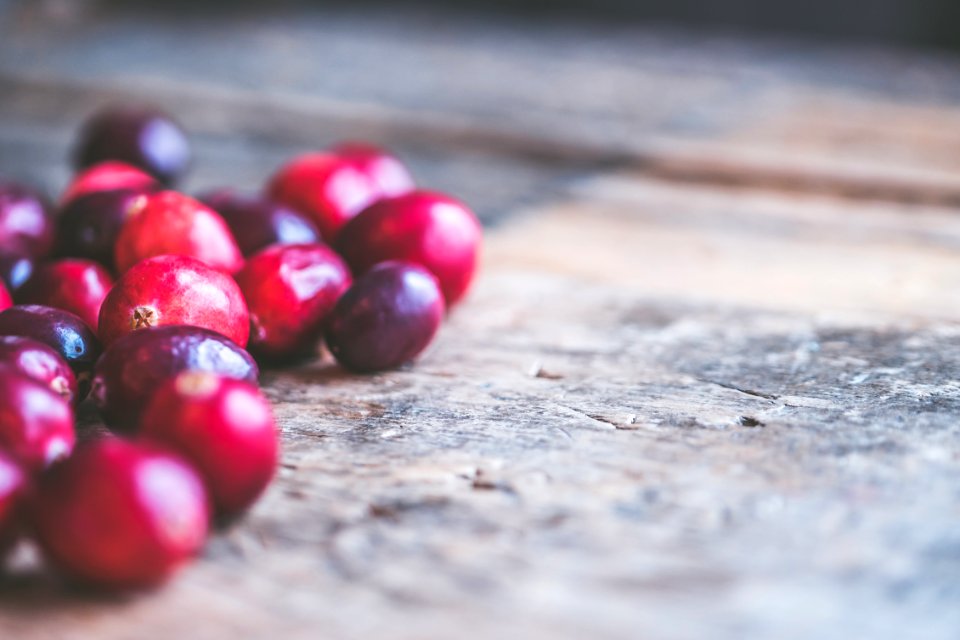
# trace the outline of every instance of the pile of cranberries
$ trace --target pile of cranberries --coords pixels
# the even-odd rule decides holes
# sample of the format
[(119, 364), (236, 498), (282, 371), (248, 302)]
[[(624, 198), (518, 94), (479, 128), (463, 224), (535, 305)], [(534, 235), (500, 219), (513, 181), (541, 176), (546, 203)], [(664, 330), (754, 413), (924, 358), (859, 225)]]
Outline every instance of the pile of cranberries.
[[(48, 564), (73, 582), (114, 589), (156, 586), (201, 549), (210, 527), (241, 515), (267, 487), (276, 470), (279, 452), (278, 431), (269, 404), (257, 386), (259, 369), (321, 357), (322, 343), (342, 367), (360, 373), (395, 368), (417, 357), (432, 341), (448, 309), (464, 297), (475, 273), (482, 230), (471, 210), (451, 197), (417, 189), (405, 165), (382, 148), (349, 143), (296, 158), (280, 168), (258, 196), (220, 189), (195, 198), (171, 189), (189, 167), (191, 150), (185, 133), (173, 120), (152, 108), (124, 106), (102, 110), (83, 127), (72, 158), (78, 172), (55, 207), (27, 186), (0, 180), (0, 488), (0, 555), (22, 537), (35, 540)], [(89, 397), (113, 435), (87, 434), (78, 445), (74, 409)]]

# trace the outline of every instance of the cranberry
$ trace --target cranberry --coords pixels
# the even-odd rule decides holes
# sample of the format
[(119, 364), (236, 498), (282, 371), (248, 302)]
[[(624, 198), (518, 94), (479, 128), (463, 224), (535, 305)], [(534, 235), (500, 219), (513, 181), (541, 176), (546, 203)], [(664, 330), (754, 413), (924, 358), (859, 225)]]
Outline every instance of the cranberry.
[(433, 339), (442, 321), (444, 312), (444, 300), (436, 278), (428, 271), (416, 264), (391, 261), (378, 264), (354, 282), (352, 287), (342, 296), (329, 317), (325, 334), (328, 347), (338, 362), (346, 368), (360, 372), (372, 372), (396, 367), (412, 359), (425, 349)]
[(0, 452), (0, 560), (6, 554), (19, 536), (22, 522), (22, 508), (27, 488), (27, 477), (18, 463), (7, 454)]
[(46, 386), (24, 375), (12, 367), (0, 367), (0, 447), (29, 469), (40, 469), (61, 458), (69, 455), (75, 443), (74, 418), (69, 403)]
[(11, 307), (13, 305), (13, 301), (11, 296), (5, 285), (0, 282), (0, 311), (4, 310)]
[(31, 338), (51, 347), (66, 361), (77, 376), (78, 386), (78, 401), (83, 400), (89, 389), (89, 380), (91, 371), (101, 352), (100, 344), (93, 332), (84, 321), (74, 314), (60, 309), (38, 305), (17, 305), (0, 313), (0, 335), (19, 336)]
[(108, 425), (119, 430), (130, 430), (134, 428), (150, 396), (162, 382), (184, 371), (193, 370), (204, 371), (256, 383), (258, 375), (257, 365), (249, 354), (230, 340), (215, 332), (197, 327), (177, 326), (166, 326), (144, 331), (135, 331), (115, 341), (104, 353), (96, 365), (91, 395)]
[(143, 438), (159, 442), (190, 461), (203, 479), (212, 501), (221, 515), (233, 515), (249, 507), (268, 485), (276, 470), (279, 446), (277, 430), (269, 404), (257, 388), (249, 383), (202, 372), (185, 372), (164, 384), (153, 396), (144, 413), (139, 430)]
[(190, 197), (174, 191), (165, 191), (148, 196), (140, 207), (133, 207), (117, 238), (114, 255), (116, 268), (122, 273), (140, 261), (153, 256), (173, 254), (191, 256), (200, 260), (213, 268), (229, 273), (234, 273), (242, 267), (243, 257), (226, 223), (216, 212)]
[(350, 272), (339, 256), (325, 245), (318, 244), (274, 245), (250, 258), (244, 268), (236, 277), (250, 310), (251, 329), (251, 350), (256, 355), (270, 359), (279, 360), (314, 355), (322, 337), (324, 320), (350, 282)]
[(5, 365), (13, 368), (22, 374), (46, 386), (69, 402), (73, 402), (78, 399), (76, 377), (64, 359), (51, 347), (33, 339), (19, 336), (1, 336), (0, 341), (0, 365)]
[(268, 187), (269, 195), (274, 199), (285, 204), (310, 217), (318, 227), (324, 239), (331, 241), (345, 222), (379, 198), (379, 189), (370, 178), (345, 159), (332, 154), (313, 153), (300, 156), (283, 166), (272, 179)]
[(142, 209), (146, 201), (145, 192), (137, 190), (117, 190), (87, 193), (72, 199), (62, 208), (58, 218), (57, 245), (57, 253), (62, 256), (84, 258), (96, 261), (112, 269), (114, 265), (114, 249), (120, 230), (131, 212)]
[(262, 197), (243, 196), (230, 190), (221, 190), (206, 195), (200, 198), (205, 204), (219, 213), (227, 223), (243, 254), (248, 256), (272, 244), (297, 244), (317, 242), (320, 237), (315, 225), (304, 216), (286, 206)]
[(470, 285), (476, 269), (482, 233), (480, 225), (474, 214), (460, 202), (440, 194), (422, 191), (417, 191), (398, 197), (382, 200), (362, 212), (345, 226), (338, 237), (336, 247), (357, 275), (375, 264), (387, 260), (406, 260), (424, 266), (438, 278), (448, 306), (454, 304), (464, 296)]
[(239, 286), (232, 278), (188, 256), (167, 255), (150, 258), (139, 263), (124, 274), (105, 298), (100, 312), (99, 336), (106, 346), (122, 336), (133, 331), (166, 325), (187, 325), (207, 328), (220, 332), (242, 347), (247, 344), (250, 328), (248, 310)]
[(36, 269), (31, 279), (24, 284), (18, 293), (18, 301), (29, 304), (40, 304), (65, 310), (76, 314), (92, 328), (97, 329), (101, 305), (112, 285), (112, 275), (101, 265), (92, 261), (80, 259), (65, 259), (42, 265)]
[(144, 106), (123, 105), (106, 108), (93, 116), (83, 127), (74, 152), (74, 165), (78, 170), (109, 160), (121, 161), (144, 170), (166, 184), (172, 184), (184, 175), (190, 163), (190, 147), (184, 131), (166, 115), (155, 109)]
[(380, 198), (402, 195), (415, 189), (415, 183), (410, 173), (404, 164), (392, 154), (383, 149), (370, 144), (355, 142), (346, 142), (335, 146), (331, 152), (349, 161), (359, 170), (370, 178), (378, 188)]
[(82, 445), (71, 458), (52, 469), (40, 479), (30, 509), (38, 540), (47, 560), (71, 579), (103, 588), (123, 589), (152, 587), (164, 581), (181, 565), (201, 549), (209, 528), (209, 508), (202, 482), (193, 470), (180, 458), (145, 443), (136, 443), (110, 437)]
[(32, 274), (34, 269), (34, 260), (30, 256), (12, 253), (10, 254), (0, 254), (0, 282), (6, 286), (8, 292), (15, 294), (18, 289), (27, 281)]
[(92, 193), (122, 190), (131, 191), (150, 191), (157, 187), (157, 182), (152, 176), (137, 168), (122, 162), (114, 161), (105, 161), (88, 168), (77, 175), (66, 189), (62, 197), (62, 202), (67, 203), (78, 197)]
[(46, 200), (37, 192), (25, 186), (16, 183), (0, 181), (0, 253), (28, 255), (35, 258), (44, 257), (52, 251), (54, 240), (54, 223)]

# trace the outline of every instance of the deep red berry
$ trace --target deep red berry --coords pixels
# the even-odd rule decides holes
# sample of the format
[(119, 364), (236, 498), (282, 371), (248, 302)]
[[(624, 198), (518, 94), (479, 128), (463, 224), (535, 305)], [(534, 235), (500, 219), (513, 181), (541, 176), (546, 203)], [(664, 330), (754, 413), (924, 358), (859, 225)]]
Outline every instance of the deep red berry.
[(145, 192), (154, 190), (158, 185), (155, 178), (141, 170), (128, 164), (117, 161), (105, 161), (92, 166), (77, 174), (68, 186), (60, 201), (65, 204), (78, 197), (92, 193), (116, 191), (120, 190)]
[(117, 340), (107, 349), (96, 365), (91, 395), (108, 426), (118, 430), (130, 430), (135, 427), (149, 398), (160, 384), (184, 371), (204, 371), (256, 383), (258, 375), (256, 363), (246, 351), (218, 333), (196, 327), (166, 326), (144, 331), (136, 331)]
[(188, 256), (168, 255), (154, 257), (141, 262), (126, 272), (106, 296), (100, 311), (99, 335), (104, 345), (109, 345), (122, 336), (133, 331), (168, 325), (187, 325), (208, 328), (222, 333), (240, 346), (246, 346), (250, 330), (248, 310), (239, 287), (233, 279)]
[(146, 192), (137, 190), (117, 190), (87, 193), (72, 199), (61, 209), (57, 222), (57, 254), (66, 257), (75, 257), (94, 260), (111, 269), (114, 267), (114, 249), (117, 238), (123, 225), (132, 212), (141, 210), (146, 203)]
[(46, 199), (34, 190), (16, 183), (0, 181), (0, 253), (26, 255), (36, 258), (48, 256), (54, 246), (54, 222)]
[(105, 297), (112, 286), (112, 276), (103, 266), (93, 261), (81, 259), (64, 259), (39, 266), (34, 272), (32, 277), (22, 286), (17, 295), (18, 300), (26, 304), (44, 305), (65, 310), (77, 315), (93, 329), (97, 328), (100, 309)]
[(185, 174), (190, 162), (190, 147), (184, 131), (168, 116), (157, 110), (146, 106), (123, 105), (106, 108), (95, 114), (83, 127), (74, 150), (74, 167), (81, 169), (109, 160), (121, 161), (145, 171), (166, 184), (172, 184)]
[(270, 245), (277, 244), (300, 244), (318, 242), (320, 237), (315, 225), (306, 217), (287, 206), (259, 196), (246, 196), (238, 194), (227, 188), (201, 196), (200, 200), (221, 215), (226, 222), (244, 255), (249, 256)]
[(414, 180), (406, 166), (397, 158), (386, 150), (370, 144), (358, 142), (345, 142), (334, 147), (331, 152), (347, 160), (374, 182), (378, 189), (380, 198), (397, 196), (413, 191), (416, 187)]
[(453, 305), (465, 295), (473, 279), (478, 262), (482, 231), (476, 216), (463, 204), (445, 195), (422, 191), (417, 191), (399, 197), (382, 200), (360, 213), (342, 229), (335, 246), (356, 274), (363, 273), (373, 265), (386, 260), (402, 260), (420, 264), (432, 272), (440, 282), (448, 306)]
[(0, 281), (6, 288), (9, 293), (15, 294), (18, 289), (27, 281), (32, 274), (35, 267), (34, 259), (29, 256), (21, 254), (0, 254)]
[(174, 191), (165, 191), (147, 196), (141, 207), (132, 208), (117, 238), (114, 256), (117, 270), (122, 273), (144, 259), (160, 255), (184, 255), (196, 258), (213, 268), (228, 273), (234, 273), (242, 267), (243, 257), (226, 223), (216, 212), (190, 197)]
[(89, 382), (92, 369), (101, 352), (100, 344), (93, 332), (84, 321), (74, 314), (60, 309), (38, 305), (17, 305), (0, 313), (0, 335), (28, 337), (50, 346), (68, 363), (76, 375), (78, 384), (78, 402), (85, 398), (89, 389)]
[(332, 241), (344, 223), (380, 197), (377, 185), (351, 162), (334, 154), (314, 153), (300, 156), (283, 166), (271, 180), (267, 191), (274, 200), (281, 202), (310, 217), (317, 226), (325, 240)]
[(76, 376), (62, 357), (51, 347), (34, 339), (17, 336), (1, 336), (0, 341), (0, 365), (11, 367), (26, 376), (46, 386), (72, 404), (78, 400)]
[(329, 317), (325, 334), (328, 347), (338, 362), (346, 368), (360, 372), (370, 372), (394, 368), (414, 358), (429, 345), (441, 324), (445, 310), (443, 296), (436, 279), (430, 272), (415, 264), (399, 262), (385, 262), (377, 265), (355, 281), (352, 287), (342, 296)]
[(27, 488), (27, 477), (20, 465), (8, 454), (0, 452), (0, 561), (9, 550), (21, 532), (23, 516), (23, 504)]
[(67, 401), (48, 387), (24, 375), (10, 366), (0, 366), (0, 447), (28, 469), (35, 470), (43, 468), (70, 453), (75, 443), (74, 419), (71, 407)]
[(70, 579), (102, 588), (123, 589), (152, 587), (162, 582), (202, 548), (209, 526), (209, 508), (202, 482), (193, 470), (178, 457), (149, 445), (110, 437), (81, 446), (72, 457), (52, 469), (40, 479), (30, 510), (38, 541), (47, 560)]
[(275, 245), (251, 257), (236, 278), (250, 310), (251, 330), (250, 350), (259, 357), (280, 360), (314, 355), (322, 337), (324, 321), (338, 299), (350, 284), (350, 272), (340, 257), (325, 245), (317, 244), (299, 245)]
[(4, 310), (13, 306), (13, 301), (11, 296), (8, 290), (4, 284), (0, 282), (0, 311)]
[(249, 383), (202, 372), (184, 372), (158, 389), (144, 411), (138, 432), (145, 439), (159, 442), (182, 456), (191, 463), (204, 481), (212, 502), (221, 515), (233, 515), (248, 508), (266, 488), (275, 473), (279, 450), (278, 434), (269, 403), (255, 386)]

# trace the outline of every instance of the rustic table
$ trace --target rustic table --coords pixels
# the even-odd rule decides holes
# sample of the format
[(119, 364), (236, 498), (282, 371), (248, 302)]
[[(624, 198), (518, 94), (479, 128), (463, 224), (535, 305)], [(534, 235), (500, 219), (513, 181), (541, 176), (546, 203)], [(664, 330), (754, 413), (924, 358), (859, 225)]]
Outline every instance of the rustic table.
[(370, 138), (399, 150), (423, 183), (458, 193), (477, 208), (488, 227), (483, 273), (469, 301), (455, 310), (433, 349), (414, 368), (368, 377), (346, 375), (329, 362), (263, 375), (284, 432), (284, 457), (279, 480), (246, 519), (212, 539), (202, 558), (157, 594), (117, 597), (76, 593), (37, 570), (29, 548), (21, 549), (0, 586), (0, 637), (17, 639), (458, 638), (917, 638), (960, 638), (960, 147), (960, 60), (952, 56), (714, 36), (614, 25), (538, 24), (478, 16), (345, 9), (305, 10), (277, 15), (238, 11), (231, 16), (105, 11), (96, 3), (0, 2), (0, 172), (60, 188), (68, 175), (65, 157), (72, 130), (91, 109), (109, 99), (145, 99), (173, 110), (192, 131), (199, 157), (189, 190), (224, 184), (255, 187), (287, 156), (343, 138)]

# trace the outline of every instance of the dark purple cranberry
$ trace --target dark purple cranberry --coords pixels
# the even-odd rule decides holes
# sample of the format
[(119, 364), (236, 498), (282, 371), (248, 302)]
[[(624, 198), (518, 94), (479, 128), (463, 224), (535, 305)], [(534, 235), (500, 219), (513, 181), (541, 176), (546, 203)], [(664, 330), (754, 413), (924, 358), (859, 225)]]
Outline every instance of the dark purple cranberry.
[(185, 132), (167, 115), (152, 107), (137, 105), (117, 105), (103, 109), (86, 122), (82, 129), (74, 151), (74, 166), (79, 170), (107, 160), (118, 160), (142, 169), (166, 184), (172, 184), (184, 175), (190, 163), (190, 148)]
[(145, 198), (145, 192), (137, 190), (117, 190), (88, 193), (74, 198), (63, 207), (58, 218), (57, 243), (57, 254), (63, 257), (85, 258), (96, 261), (110, 268), (114, 266), (114, 247), (121, 228), (130, 211), (134, 210)]
[(85, 398), (88, 391), (91, 372), (101, 352), (100, 344), (93, 332), (81, 318), (69, 312), (41, 305), (18, 305), (0, 312), (0, 335), (28, 337), (50, 346), (70, 365), (77, 377), (79, 401)]
[(370, 372), (394, 368), (414, 358), (429, 345), (441, 324), (445, 309), (444, 298), (436, 278), (427, 270), (411, 263), (389, 261), (378, 264), (354, 282), (353, 286), (343, 294), (329, 317), (325, 334), (328, 347), (339, 363), (346, 368), (359, 372)]
[(71, 403), (77, 400), (77, 383), (75, 375), (63, 358), (49, 346), (33, 339), (20, 336), (1, 336), (0, 341), (0, 365), (8, 366), (44, 385)]
[(74, 416), (69, 403), (61, 396), (55, 393), (47, 386), (24, 375), (14, 367), (0, 367), (0, 440), (0, 449), (8, 453), (28, 470), (40, 470), (69, 455), (75, 444)]
[(97, 363), (94, 373), (92, 396), (108, 426), (119, 431), (129, 431), (135, 428), (148, 401), (156, 389), (165, 381), (184, 371), (203, 371), (255, 383), (259, 372), (253, 359), (247, 352), (219, 333), (197, 327), (179, 326), (162, 326), (130, 333), (113, 342)]
[(10, 292), (15, 295), (17, 291), (31, 276), (34, 270), (35, 264), (33, 258), (22, 254), (0, 254), (0, 279)]
[(0, 253), (27, 255), (36, 258), (45, 257), (52, 251), (54, 240), (54, 224), (48, 203), (44, 197), (32, 189), (13, 182), (0, 181)]
[(318, 242), (320, 237), (315, 225), (304, 216), (286, 206), (260, 196), (245, 196), (228, 189), (222, 189), (199, 197), (201, 201), (221, 215), (231, 230), (244, 256), (249, 256), (270, 245), (277, 244), (304, 244)]

